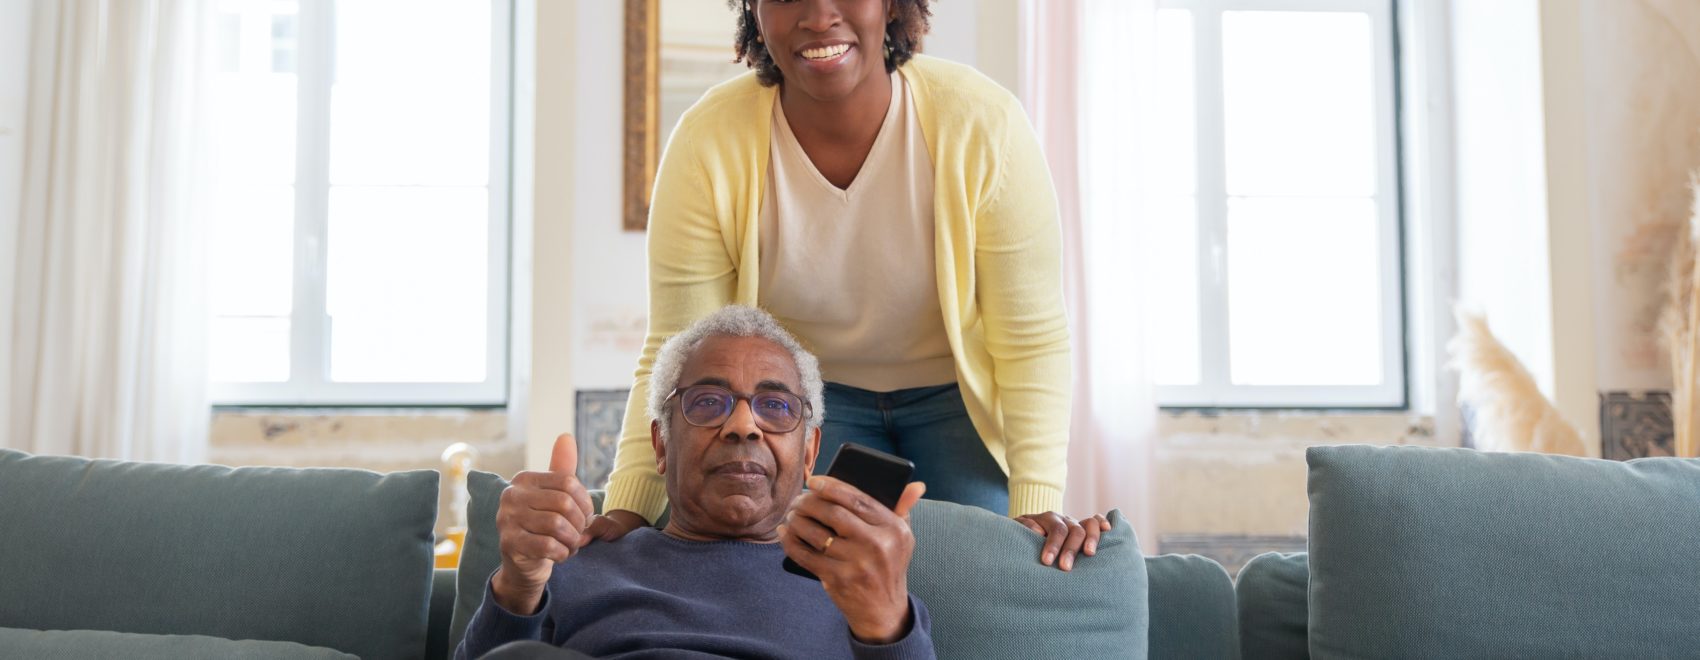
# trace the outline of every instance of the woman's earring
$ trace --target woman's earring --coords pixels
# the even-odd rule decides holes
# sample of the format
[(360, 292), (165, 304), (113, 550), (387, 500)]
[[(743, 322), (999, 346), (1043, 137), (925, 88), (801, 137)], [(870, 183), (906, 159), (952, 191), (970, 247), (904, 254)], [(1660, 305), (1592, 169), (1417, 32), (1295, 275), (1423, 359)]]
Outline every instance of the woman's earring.
[(764, 43), (762, 36), (758, 34), (758, 35), (755, 40), (758, 43)]

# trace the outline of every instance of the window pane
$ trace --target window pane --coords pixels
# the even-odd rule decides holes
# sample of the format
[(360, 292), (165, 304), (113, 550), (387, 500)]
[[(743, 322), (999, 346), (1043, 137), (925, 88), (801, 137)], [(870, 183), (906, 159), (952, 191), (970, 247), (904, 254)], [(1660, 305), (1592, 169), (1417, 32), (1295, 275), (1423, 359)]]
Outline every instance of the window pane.
[[(283, 382), (290, 376), (290, 316), (292, 312), (295, 196), (296, 78), (293, 72), (296, 3), (288, 0), (222, 0), (213, 23), (217, 47), (210, 52), (209, 129), (212, 180), (208, 243), (209, 307), (212, 315), (209, 374), (215, 382)], [(287, 67), (280, 67), (280, 54), (287, 54)]]
[(1150, 339), (1153, 380), (1158, 385), (1190, 385), (1199, 383), (1201, 369), (1200, 300), (1196, 198), (1190, 197), (1160, 197), (1153, 200), (1149, 236), (1154, 249), (1148, 251), (1158, 286), (1147, 287), (1154, 321), (1148, 325), (1153, 335)]
[(215, 382), (286, 382), (290, 375), (289, 355), (290, 323), (287, 318), (259, 318), (224, 317), (213, 319), (209, 353), (211, 379)]
[(1230, 200), (1228, 213), (1229, 329), (1231, 381), (1237, 385), (1375, 385), (1383, 383), (1378, 213), (1370, 199), (1253, 198)]
[[(208, 98), (213, 169), (221, 183), (293, 184), (295, 177), (296, 105), (296, 77), (293, 72), (274, 72), (273, 55), (278, 40), (274, 35), (274, 21), (294, 20), (294, 2), (249, 1), (228, 3), (228, 11), (220, 14), (214, 22), (219, 47), (213, 51), (212, 78)], [(294, 49), (291, 35), (289, 48)]]
[(297, 32), (298, 26), (297, 15), (293, 14), (273, 16), (271, 24), (272, 32), (272, 70), (277, 72), (295, 73), (298, 56), (298, 41)]
[(489, 161), (491, 3), (460, 0), (359, 0), (336, 3), (335, 76), (332, 93), (330, 164), (332, 185), (486, 185)]
[(210, 305), (215, 316), (271, 316), (288, 318), (292, 309), (293, 214), (293, 186), (224, 186), (214, 194), (214, 215), (209, 238)]
[(1152, 147), (1147, 153), (1153, 159), (1146, 169), (1153, 176), (1151, 193), (1157, 195), (1193, 195), (1196, 191), (1196, 149), (1194, 29), (1192, 12), (1187, 10), (1166, 9), (1158, 11), (1156, 55), (1158, 64), (1155, 77), (1155, 97), (1158, 101), (1153, 108), (1154, 128), (1149, 132)]
[(488, 238), (487, 196), (484, 188), (340, 187), (331, 189), (328, 248), (327, 309), (332, 321), (330, 341), (331, 380), (342, 382), (482, 382), (486, 375)]
[(1224, 113), (1227, 192), (1234, 196), (1279, 195), (1321, 195), (1366, 196), (1376, 194), (1376, 180), (1372, 26), (1369, 16), (1361, 13), (1228, 11), (1223, 16)]

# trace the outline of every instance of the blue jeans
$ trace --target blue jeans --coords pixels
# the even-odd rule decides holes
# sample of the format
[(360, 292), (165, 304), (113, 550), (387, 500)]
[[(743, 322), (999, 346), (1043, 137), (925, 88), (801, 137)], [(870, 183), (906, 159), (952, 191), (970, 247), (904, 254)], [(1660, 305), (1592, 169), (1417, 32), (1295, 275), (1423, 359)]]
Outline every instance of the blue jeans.
[(843, 443), (856, 443), (908, 459), (916, 465), (914, 480), (925, 482), (927, 498), (983, 508), (1003, 516), (1008, 512), (1008, 479), (975, 430), (956, 384), (907, 389), (888, 392), (875, 392), (829, 382), (825, 384), (826, 415), (822, 427), (821, 450), (815, 466), (815, 474), (824, 474), (837, 450)]

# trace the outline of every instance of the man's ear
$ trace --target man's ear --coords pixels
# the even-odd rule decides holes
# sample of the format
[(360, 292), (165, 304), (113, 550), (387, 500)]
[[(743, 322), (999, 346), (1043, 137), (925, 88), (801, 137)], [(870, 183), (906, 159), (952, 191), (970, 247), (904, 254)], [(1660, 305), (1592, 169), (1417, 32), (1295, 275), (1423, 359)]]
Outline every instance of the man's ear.
[(821, 429), (817, 427), (813, 429), (807, 436), (805, 443), (805, 466), (804, 475), (814, 474), (814, 467), (819, 453), (821, 437)]
[(666, 451), (665, 442), (661, 432), (659, 420), (652, 420), (651, 427), (651, 433), (652, 445), (656, 458), (656, 466), (658, 474), (665, 475), (666, 465)]

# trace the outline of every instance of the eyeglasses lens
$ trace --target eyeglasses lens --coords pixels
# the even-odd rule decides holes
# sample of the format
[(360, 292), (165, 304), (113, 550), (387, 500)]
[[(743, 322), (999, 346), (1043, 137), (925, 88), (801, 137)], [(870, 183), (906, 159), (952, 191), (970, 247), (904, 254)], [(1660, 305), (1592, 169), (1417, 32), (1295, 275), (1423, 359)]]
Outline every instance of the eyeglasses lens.
[[(697, 426), (717, 426), (723, 424), (730, 416), (740, 397), (723, 388), (712, 386), (696, 386), (685, 390), (681, 396), (682, 412), (687, 422)], [(784, 433), (796, 429), (802, 417), (802, 406), (799, 398), (787, 392), (762, 392), (750, 397), (751, 407), (759, 427), (770, 432)]]

